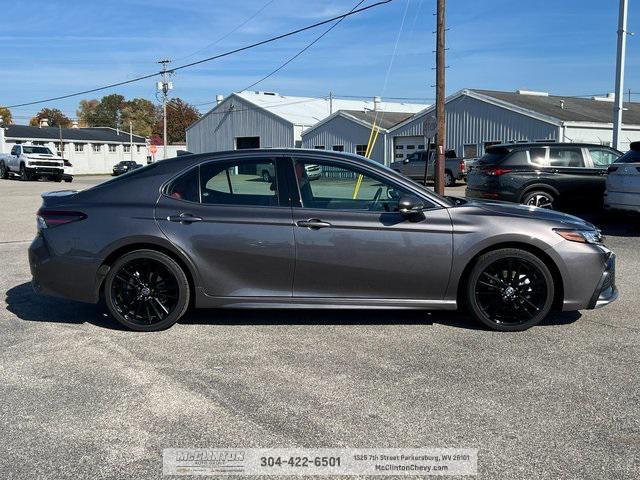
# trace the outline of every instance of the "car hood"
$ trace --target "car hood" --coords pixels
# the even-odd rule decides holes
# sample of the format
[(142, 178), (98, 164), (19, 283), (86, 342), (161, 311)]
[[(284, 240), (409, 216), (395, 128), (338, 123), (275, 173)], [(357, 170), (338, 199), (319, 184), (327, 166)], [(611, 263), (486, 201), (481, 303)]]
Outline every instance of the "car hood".
[(552, 210), (500, 201), (468, 200), (464, 204), (464, 206), (474, 206), (498, 215), (544, 221), (556, 223), (563, 227), (570, 228), (576, 228), (597, 230), (597, 227), (579, 217)]

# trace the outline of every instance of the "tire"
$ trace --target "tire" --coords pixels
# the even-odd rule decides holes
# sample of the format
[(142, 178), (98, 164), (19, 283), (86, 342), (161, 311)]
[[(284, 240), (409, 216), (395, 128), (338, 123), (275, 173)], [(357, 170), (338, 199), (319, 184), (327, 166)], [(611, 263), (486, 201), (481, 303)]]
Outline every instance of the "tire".
[(71, 178), (65, 178), (64, 181), (68, 183), (71, 183), (73, 180), (72, 176)]
[(444, 175), (444, 182), (446, 187), (451, 187), (455, 186), (456, 182), (456, 181), (451, 172), (447, 170)]
[(23, 181), (30, 181), (31, 179), (31, 175), (28, 173), (24, 164), (21, 164), (20, 167), (20, 180)]
[(63, 178), (60, 176), (54, 176), (56, 177), (52, 177), (53, 181), (58, 182), (62, 182)]
[(190, 297), (189, 283), (183, 268), (170, 257), (163, 253), (146, 249), (142, 249), (125, 254), (117, 260), (107, 274), (104, 287), (104, 298), (108, 311), (119, 323), (132, 330), (149, 332), (166, 329), (178, 321), (188, 309)]
[(264, 182), (271, 183), (272, 181), (272, 180), (271, 176), (267, 170), (264, 170), (261, 174), (262, 178)]
[(523, 195), (521, 203), (525, 205), (533, 206), (554, 210), (557, 206), (557, 200), (554, 194), (546, 190), (533, 190)]
[(0, 162), (0, 178), (3, 179), (8, 179), (9, 177), (9, 173), (7, 168), (4, 163), (5, 162)]
[(513, 248), (506, 248), (489, 252), (479, 257), (471, 271), (467, 281), (465, 298), (467, 307), (474, 318), (489, 328), (499, 331), (522, 331), (538, 324), (546, 317), (551, 310), (554, 298), (554, 280), (549, 268), (539, 257), (527, 251)]

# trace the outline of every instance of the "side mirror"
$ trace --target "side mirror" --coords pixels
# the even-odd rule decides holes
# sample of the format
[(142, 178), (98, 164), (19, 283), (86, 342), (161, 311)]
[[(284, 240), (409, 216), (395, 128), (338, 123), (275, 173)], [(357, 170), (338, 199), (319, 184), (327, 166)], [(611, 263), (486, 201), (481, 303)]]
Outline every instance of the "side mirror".
[(399, 198), (398, 204), (398, 208), (400, 213), (407, 215), (415, 214), (423, 211), (424, 207), (423, 201), (417, 197), (412, 195), (404, 195)]

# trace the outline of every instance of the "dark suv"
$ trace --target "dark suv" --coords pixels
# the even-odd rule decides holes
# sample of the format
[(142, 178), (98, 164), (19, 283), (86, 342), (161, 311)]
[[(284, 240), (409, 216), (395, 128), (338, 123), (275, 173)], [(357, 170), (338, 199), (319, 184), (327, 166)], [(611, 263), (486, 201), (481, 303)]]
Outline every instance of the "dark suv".
[(120, 161), (119, 163), (113, 166), (112, 175), (116, 176), (136, 169), (142, 167), (142, 165), (137, 163), (134, 161)]
[(549, 143), (520, 143), (495, 145), (487, 148), (486, 153), (471, 169), (467, 174), (467, 183), (466, 196), (471, 197), (509, 201), (546, 208), (553, 208), (572, 203), (602, 203), (608, 166), (623, 154), (619, 151), (603, 145), (547, 142)]

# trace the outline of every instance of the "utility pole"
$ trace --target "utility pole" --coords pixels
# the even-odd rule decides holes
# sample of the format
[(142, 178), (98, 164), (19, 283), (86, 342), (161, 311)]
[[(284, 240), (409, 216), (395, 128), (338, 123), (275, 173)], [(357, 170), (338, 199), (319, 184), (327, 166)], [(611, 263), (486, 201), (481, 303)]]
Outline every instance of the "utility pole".
[(619, 141), (621, 133), (623, 105), (623, 100), (624, 90), (623, 91), (624, 78), (626, 42), (627, 12), (628, 0), (620, 0), (619, 11), (617, 49), (616, 75), (615, 98), (613, 116), (613, 124), (612, 147), (619, 150)]
[(60, 152), (60, 156), (64, 158), (64, 147), (63, 143), (62, 128), (60, 124), (59, 127), (59, 134)]
[(158, 90), (163, 94), (163, 143), (164, 147), (163, 152), (163, 159), (167, 159), (167, 105), (168, 93), (173, 87), (172, 82), (167, 81), (170, 73), (167, 69), (167, 65), (172, 61), (168, 59), (163, 59), (157, 62), (162, 65), (162, 81), (157, 83)]
[(445, 46), (445, 0), (437, 0), (437, 9), (436, 48), (436, 118), (437, 124), (435, 161), (434, 170), (434, 178), (435, 182), (434, 187), (436, 193), (443, 195), (444, 191), (445, 155), (445, 126)]
[(331, 92), (329, 92), (329, 98), (330, 116), (333, 112), (333, 93)]
[(130, 141), (130, 160), (133, 161), (133, 142), (132, 125), (132, 121), (129, 121), (129, 125)]

